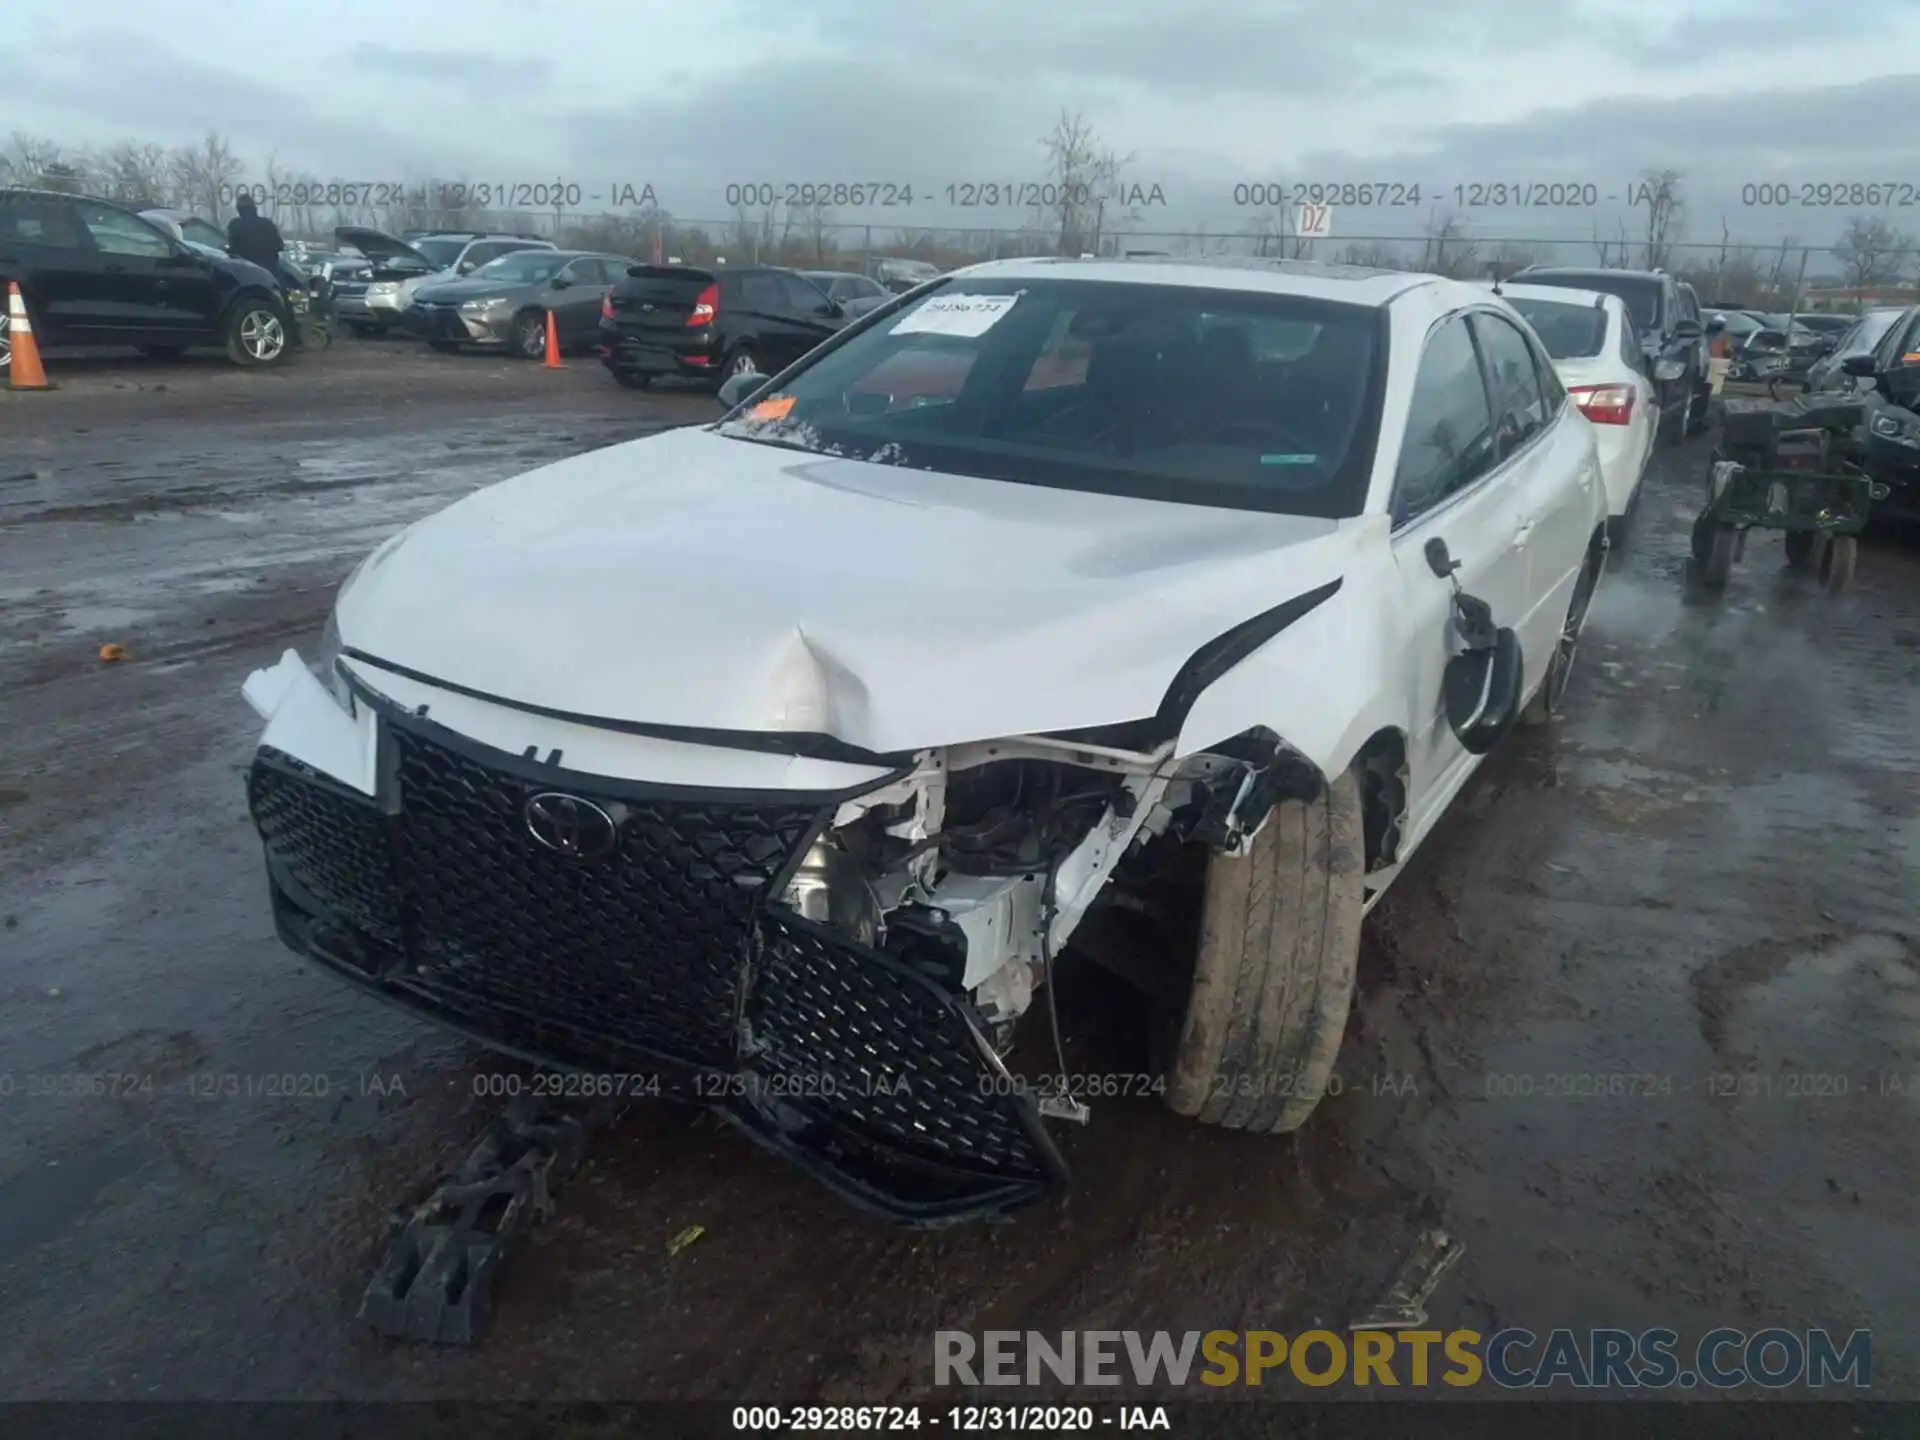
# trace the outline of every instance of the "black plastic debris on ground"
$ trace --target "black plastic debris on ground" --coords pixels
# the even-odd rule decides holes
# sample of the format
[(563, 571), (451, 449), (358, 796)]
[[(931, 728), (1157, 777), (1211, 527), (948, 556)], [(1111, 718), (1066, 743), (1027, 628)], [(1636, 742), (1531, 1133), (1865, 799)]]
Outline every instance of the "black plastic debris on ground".
[(488, 1318), (490, 1290), (498, 1267), (532, 1223), (552, 1212), (555, 1195), (579, 1166), (592, 1134), (613, 1119), (614, 1108), (512, 1103), (502, 1112), (457, 1172), (436, 1182), (423, 1198), (396, 1211), (392, 1236), (362, 1300), (359, 1317), (377, 1331), (393, 1337), (464, 1346), (474, 1345)]

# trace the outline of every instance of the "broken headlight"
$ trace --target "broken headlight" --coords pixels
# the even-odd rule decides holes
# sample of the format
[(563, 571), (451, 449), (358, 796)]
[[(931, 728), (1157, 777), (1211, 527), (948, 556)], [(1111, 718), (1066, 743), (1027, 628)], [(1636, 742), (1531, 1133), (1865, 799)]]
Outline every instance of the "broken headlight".
[(350, 715), (353, 711), (351, 692), (339, 665), (342, 647), (336, 613), (330, 613), (320, 641), (310, 662), (311, 672)]

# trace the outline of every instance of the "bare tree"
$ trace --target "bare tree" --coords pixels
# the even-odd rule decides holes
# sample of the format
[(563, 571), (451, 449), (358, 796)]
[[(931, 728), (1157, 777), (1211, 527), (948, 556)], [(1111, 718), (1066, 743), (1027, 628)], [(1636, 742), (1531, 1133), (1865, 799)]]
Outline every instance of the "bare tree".
[(1370, 241), (1365, 243), (1350, 243), (1341, 250), (1336, 258), (1339, 263), (1369, 268), (1398, 270), (1407, 268), (1406, 257), (1392, 245), (1378, 241)]
[(1450, 211), (1444, 212), (1436, 211), (1431, 214), (1424, 236), (1419, 268), (1426, 272), (1458, 278), (1471, 274), (1478, 262), (1478, 244), (1468, 236), (1466, 222)]
[(234, 154), (229, 144), (218, 132), (210, 131), (200, 144), (175, 151), (170, 162), (175, 182), (176, 198), (185, 206), (205, 216), (215, 224), (223, 224), (228, 217), (238, 188), (244, 181), (247, 168)]
[(1777, 248), (1772, 251), (1764, 274), (1758, 286), (1765, 300), (1775, 301), (1792, 289), (1798, 271), (1800, 246), (1797, 236), (1789, 235), (1781, 240)]
[(127, 204), (157, 206), (168, 205), (174, 198), (172, 177), (166, 151), (157, 144), (126, 139), (107, 146), (96, 161), (94, 188), (105, 197)]
[(1529, 267), (1541, 263), (1533, 251), (1511, 242), (1504, 242), (1495, 251), (1490, 261), (1494, 278), (1503, 280)]
[(71, 194), (80, 194), (85, 188), (85, 175), (77, 164), (67, 161), (51, 161), (43, 167), (38, 180), (39, 185), (45, 189), (65, 192)]
[(53, 140), (15, 130), (10, 136), (6, 153), (12, 183), (27, 186), (42, 186), (49, 169), (69, 164), (66, 148)]
[(1631, 193), (1632, 203), (1646, 209), (1641, 269), (1667, 268), (1672, 248), (1684, 229), (1684, 202), (1681, 192), (1683, 172), (1670, 168), (1645, 170)]
[[(817, 201), (803, 210), (802, 221), (813, 263), (825, 266), (830, 239), (834, 237), (835, 229), (831, 208), (824, 203)], [(837, 252), (837, 242), (833, 248)]]
[(1116, 196), (1122, 169), (1133, 162), (1134, 155), (1121, 156), (1105, 144), (1081, 114), (1062, 112), (1053, 129), (1039, 141), (1048, 158), (1045, 186), (1035, 218), (1054, 234), (1057, 254), (1097, 253), (1107, 225), (1137, 218), (1119, 206)]
[(1847, 285), (1859, 299), (1868, 288), (1899, 283), (1913, 241), (1911, 237), (1897, 230), (1878, 216), (1856, 215), (1850, 218), (1841, 238), (1833, 247), (1834, 256), (1841, 264)]

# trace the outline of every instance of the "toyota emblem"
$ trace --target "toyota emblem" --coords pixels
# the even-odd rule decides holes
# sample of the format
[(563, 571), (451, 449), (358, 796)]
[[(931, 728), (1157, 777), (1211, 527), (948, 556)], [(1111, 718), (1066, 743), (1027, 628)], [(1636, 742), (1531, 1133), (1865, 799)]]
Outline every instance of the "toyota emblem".
[(544, 792), (529, 798), (524, 809), (525, 824), (532, 837), (544, 847), (573, 859), (588, 860), (601, 858), (613, 852), (618, 842), (618, 826), (608, 812), (589, 800), (558, 792)]

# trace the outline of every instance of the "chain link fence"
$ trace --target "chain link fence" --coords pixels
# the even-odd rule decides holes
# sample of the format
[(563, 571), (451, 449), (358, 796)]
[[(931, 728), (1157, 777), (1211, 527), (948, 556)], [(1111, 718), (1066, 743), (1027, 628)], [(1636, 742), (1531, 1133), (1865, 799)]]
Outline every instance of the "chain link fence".
[(872, 258), (920, 258), (944, 269), (995, 259), (1056, 254), (1297, 259), (1444, 274), (1456, 278), (1507, 278), (1530, 265), (1665, 269), (1691, 282), (1708, 306), (1849, 311), (1871, 306), (1914, 304), (1920, 296), (1911, 279), (1920, 269), (1920, 248), (1896, 248), (1863, 255), (1842, 247), (1776, 243), (1677, 241), (1651, 246), (1630, 238), (1481, 234), (1456, 224), (1422, 235), (1356, 235), (1306, 239), (1286, 233), (1279, 223), (1231, 231), (1131, 229), (1118, 233), (1063, 238), (1037, 225), (908, 226), (767, 215), (706, 219), (557, 212), (498, 212), (459, 227), (541, 236), (565, 245), (689, 263), (769, 263), (820, 269), (858, 269)]

